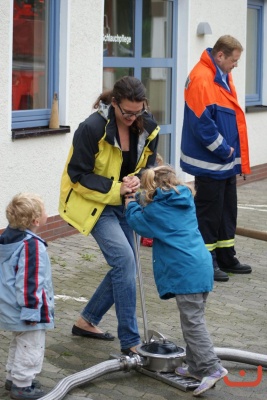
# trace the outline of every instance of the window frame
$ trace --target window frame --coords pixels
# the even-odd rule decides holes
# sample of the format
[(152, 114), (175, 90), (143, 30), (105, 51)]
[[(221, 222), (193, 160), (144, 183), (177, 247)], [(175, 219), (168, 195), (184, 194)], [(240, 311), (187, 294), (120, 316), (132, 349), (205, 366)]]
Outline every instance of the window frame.
[(12, 111), (12, 129), (31, 128), (48, 127), (51, 114), (51, 109), (54, 92), (58, 93), (59, 87), (59, 43), (60, 21), (60, 0), (49, 0), (48, 30), (48, 62), (47, 66), (48, 82), (47, 92), (48, 100), (48, 108), (29, 110), (18, 110)]
[(177, 47), (174, 40), (177, 36), (178, 14), (178, 5), (176, 0), (169, 0), (172, 4), (172, 9), (173, 13), (172, 18), (172, 57), (152, 58), (142, 56), (142, 17), (141, 19), (142, 12), (143, 0), (135, 0), (134, 5), (135, 19), (134, 17), (135, 25), (134, 31), (135, 33), (134, 41), (135, 45), (135, 57), (107, 57), (103, 56), (103, 68), (121, 68), (119, 67), (133, 68), (135, 77), (142, 80), (142, 68), (169, 68), (171, 71), (171, 77), (172, 77), (170, 98), (171, 116), (171, 120), (169, 124), (160, 125), (160, 135), (169, 134), (171, 135), (170, 142), (170, 163), (174, 163), (176, 157), (175, 144), (176, 136), (175, 138), (176, 116), (176, 91), (172, 89), (177, 86)]
[(264, 27), (263, 23), (264, 19), (264, 0), (248, 0), (247, 8), (256, 9), (257, 11), (257, 22), (258, 26), (257, 35), (257, 41), (256, 45), (258, 50), (257, 54), (256, 65), (256, 92), (253, 94), (245, 94), (246, 107), (253, 106), (257, 106), (262, 105), (263, 87), (263, 48), (264, 50), (263, 43), (263, 33)]

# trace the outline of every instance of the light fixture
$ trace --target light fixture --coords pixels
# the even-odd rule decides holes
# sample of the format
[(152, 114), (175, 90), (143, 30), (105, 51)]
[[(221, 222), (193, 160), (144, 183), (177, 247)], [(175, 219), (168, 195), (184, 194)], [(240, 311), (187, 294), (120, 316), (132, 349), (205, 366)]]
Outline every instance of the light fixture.
[(208, 22), (200, 22), (197, 27), (197, 35), (199, 36), (208, 34), (212, 34), (212, 31), (210, 26)]

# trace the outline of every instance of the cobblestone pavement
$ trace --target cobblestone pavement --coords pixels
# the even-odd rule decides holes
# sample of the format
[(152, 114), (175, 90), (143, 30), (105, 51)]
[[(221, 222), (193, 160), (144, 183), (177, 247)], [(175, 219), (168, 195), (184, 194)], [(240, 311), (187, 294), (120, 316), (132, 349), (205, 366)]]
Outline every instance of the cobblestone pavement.
[[(108, 267), (92, 237), (84, 237), (80, 234), (50, 242), (48, 249), (51, 258), (56, 299), (56, 329), (48, 332), (44, 366), (39, 378), (45, 389), (50, 390), (63, 378), (69, 375), (88, 368), (109, 359), (110, 353), (119, 353), (120, 348), (118, 338), (113, 342), (108, 342), (72, 336), (71, 329), (80, 311), (92, 294), (106, 272)], [(251, 275), (231, 275), (227, 283), (215, 283), (213, 292), (209, 295), (206, 313), (207, 324), (215, 346), (244, 350), (267, 355), (267, 329), (266, 322), (267, 300), (267, 242), (242, 236), (236, 236), (237, 254), (241, 262), (246, 262), (254, 268)], [(74, 388), (65, 396), (65, 400), (133, 400), (137, 399), (154, 400), (192, 399), (192, 391), (185, 392), (133, 370), (129, 372), (114, 372), (106, 374), (79, 387)], [(159, 299), (154, 283), (151, 266), (151, 248), (141, 247), (140, 255), (142, 268), (149, 328), (160, 332), (180, 346), (184, 346), (175, 300), (163, 301)], [(267, 231), (267, 179), (238, 187), (238, 199), (239, 205), (238, 226), (263, 231)], [(267, 400), (267, 374), (265, 369), (259, 386), (253, 387), (229, 387), (222, 381), (218, 382), (215, 389), (210, 390), (203, 395), (202, 399), (237, 400), (249, 399)], [(223, 364), (229, 371), (228, 378), (234, 381), (254, 381), (257, 376), (257, 367), (224, 360)], [(9, 400), (9, 394), (4, 390), (5, 372), (5, 365), (11, 333), (1, 331), (0, 336), (0, 400)], [(105, 316), (100, 326), (116, 335), (116, 320), (114, 307)], [(138, 295), (138, 306), (137, 311), (140, 330), (143, 337), (143, 322)], [(242, 368), (247, 374), (241, 378), (239, 373)]]

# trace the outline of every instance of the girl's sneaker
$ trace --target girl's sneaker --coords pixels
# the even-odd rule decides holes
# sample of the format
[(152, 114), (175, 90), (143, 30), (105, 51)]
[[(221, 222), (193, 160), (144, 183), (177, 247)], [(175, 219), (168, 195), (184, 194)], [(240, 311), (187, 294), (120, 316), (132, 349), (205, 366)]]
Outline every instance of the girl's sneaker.
[(194, 390), (193, 395), (194, 396), (196, 397), (200, 395), (208, 390), (214, 386), (217, 381), (218, 381), (228, 374), (228, 370), (222, 367), (221, 368), (208, 377), (204, 377), (201, 382), (197, 389)]
[(197, 380), (201, 381), (201, 378), (195, 375), (191, 374), (189, 373), (191, 372), (189, 372), (187, 367), (177, 367), (175, 370), (175, 372), (176, 374), (185, 378), (193, 378)]

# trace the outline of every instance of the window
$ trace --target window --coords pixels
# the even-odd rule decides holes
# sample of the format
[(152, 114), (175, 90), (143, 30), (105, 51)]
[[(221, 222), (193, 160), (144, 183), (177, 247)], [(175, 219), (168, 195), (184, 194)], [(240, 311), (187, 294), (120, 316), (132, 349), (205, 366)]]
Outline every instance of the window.
[(51, 108), (54, 92), (58, 93), (59, 33), (59, 0), (14, 0), (13, 13), (13, 53), (12, 76), (12, 129), (39, 127), (43, 127), (48, 126), (51, 113)]
[(249, 106), (262, 105), (263, 72), (262, 63), (263, 65), (263, 0), (248, 0), (247, 19), (247, 31), (246, 54), (246, 105)]
[(173, 40), (176, 35), (177, 23), (177, 1), (169, 0), (105, 0), (104, 7), (103, 46), (103, 90), (111, 90), (116, 80), (125, 75), (135, 76), (143, 82), (146, 87), (150, 108), (161, 128), (159, 142), (160, 152), (166, 162), (175, 162), (175, 147), (174, 145), (176, 120), (175, 99), (176, 76), (175, 72), (176, 64), (176, 55), (177, 49)]

